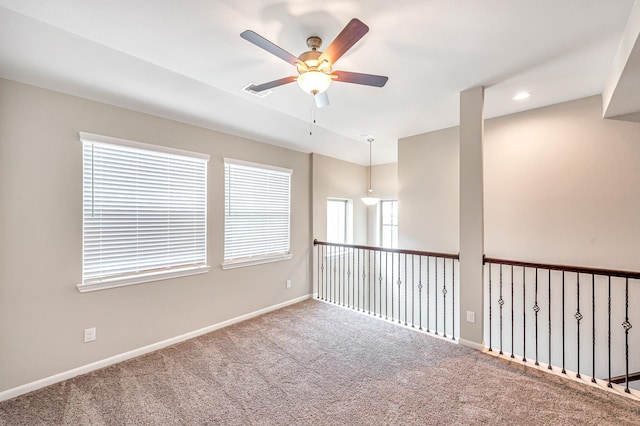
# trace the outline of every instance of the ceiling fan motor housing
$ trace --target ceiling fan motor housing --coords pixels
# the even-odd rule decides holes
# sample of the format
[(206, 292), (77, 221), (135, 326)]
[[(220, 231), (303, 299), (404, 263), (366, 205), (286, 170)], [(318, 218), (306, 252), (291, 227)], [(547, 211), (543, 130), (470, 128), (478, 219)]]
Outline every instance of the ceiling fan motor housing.
[(322, 40), (320, 37), (314, 36), (310, 36), (306, 41), (308, 47), (313, 50), (316, 50), (320, 48), (322, 44)]

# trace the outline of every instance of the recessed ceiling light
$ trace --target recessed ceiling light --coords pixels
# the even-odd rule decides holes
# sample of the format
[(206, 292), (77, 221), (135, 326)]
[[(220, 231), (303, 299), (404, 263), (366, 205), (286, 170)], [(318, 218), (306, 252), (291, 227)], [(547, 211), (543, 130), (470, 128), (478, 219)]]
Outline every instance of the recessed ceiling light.
[(523, 91), (516, 94), (512, 99), (518, 101), (524, 100), (529, 98), (532, 95), (530, 94), (532, 93)]

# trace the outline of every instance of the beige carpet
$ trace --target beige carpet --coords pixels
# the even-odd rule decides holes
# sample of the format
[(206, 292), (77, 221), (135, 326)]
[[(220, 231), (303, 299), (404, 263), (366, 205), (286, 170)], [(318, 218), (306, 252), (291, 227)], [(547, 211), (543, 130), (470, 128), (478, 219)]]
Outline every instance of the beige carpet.
[(205, 425), (425, 425), (510, 424), (640, 425), (640, 403), (607, 392), (534, 370), (332, 305), (310, 300), (147, 355), (10, 400), (0, 403), (0, 425)]

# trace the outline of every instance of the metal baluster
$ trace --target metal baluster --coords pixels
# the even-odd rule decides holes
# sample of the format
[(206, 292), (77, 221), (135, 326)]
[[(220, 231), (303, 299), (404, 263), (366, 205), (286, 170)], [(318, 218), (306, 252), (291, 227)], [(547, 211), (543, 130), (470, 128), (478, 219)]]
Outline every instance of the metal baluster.
[(366, 275), (365, 268), (365, 260), (363, 256), (363, 251), (360, 249), (358, 249), (357, 253), (357, 260), (358, 264), (357, 268), (358, 272), (358, 295), (357, 299), (358, 303), (358, 310), (362, 309), (364, 312), (364, 302), (365, 280)]
[(318, 270), (319, 272), (318, 277), (318, 281), (319, 295), (321, 300), (324, 300), (324, 265), (322, 255), (323, 250), (325, 246), (319, 244), (318, 249)]
[(389, 319), (389, 300), (388, 302), (389, 294), (389, 253), (385, 251), (384, 256), (384, 319)]
[(511, 353), (510, 357), (515, 359), (514, 350), (514, 273), (514, 267), (512, 264), (510, 270), (511, 274), (511, 329)]
[(581, 379), (580, 370), (580, 323), (583, 317), (583, 316), (580, 312), (580, 275), (581, 274), (577, 273), (577, 283), (576, 287), (577, 295), (577, 310), (574, 316), (577, 322), (577, 372), (576, 377)]
[[(344, 307), (345, 285), (346, 269), (344, 265), (345, 262), (344, 257), (344, 253), (343, 248), (339, 248), (339, 257), (338, 261), (339, 267), (339, 272), (341, 268), (342, 275), (339, 284), (339, 303)], [(340, 273), (339, 276), (340, 278)]]
[(438, 282), (438, 259), (436, 256), (434, 260), (435, 262), (435, 286), (434, 290), (435, 308), (435, 334), (438, 335), (438, 296), (437, 292)]
[(357, 284), (356, 283), (358, 271), (357, 270), (356, 263), (357, 259), (356, 258), (357, 254), (356, 249), (350, 249), (350, 258), (352, 267), (351, 272), (351, 285), (352, 295), (351, 299), (352, 309), (356, 309), (357, 302), (356, 297)]
[(451, 259), (452, 261), (452, 315), (452, 340), (455, 340), (455, 317), (456, 319), (455, 310), (455, 259)]
[(565, 273), (563, 270), (562, 275), (562, 373), (566, 375), (565, 364)]
[(499, 275), (499, 297), (498, 301), (499, 307), (499, 331), (500, 329), (499, 337), (500, 347), (499, 354), (502, 355), (503, 353), (503, 310), (504, 300), (502, 295), (503, 285), (503, 266), (504, 265), (500, 264)]
[(340, 275), (340, 261), (341, 261), (340, 257), (339, 248), (334, 246), (334, 255), (335, 253), (334, 262), (334, 267), (336, 270), (336, 279), (335, 284), (336, 286), (334, 299), (334, 303), (340, 304), (340, 288), (341, 284)]
[(355, 281), (356, 279), (355, 288), (355, 298), (356, 308), (359, 313), (360, 309), (360, 253), (361, 249), (355, 249), (356, 258), (355, 263), (356, 263), (355, 267), (354, 274), (356, 274)]
[(596, 384), (596, 378), (595, 380), (596, 374), (595, 341), (596, 334), (595, 333), (595, 278), (593, 273), (592, 276), (592, 333), (592, 375), (591, 382)]
[(415, 255), (412, 255), (411, 259), (412, 259), (411, 265), (412, 267), (412, 275), (411, 273), (412, 279), (412, 328), (415, 328)]
[(339, 288), (338, 271), (339, 260), (337, 256), (337, 247), (332, 246), (333, 252), (332, 258), (333, 278), (333, 289), (332, 302), (336, 304), (339, 299)]
[(379, 310), (378, 311), (378, 318), (382, 318), (382, 251), (378, 252), (378, 269), (380, 272), (380, 278), (378, 278), (378, 294), (380, 298), (380, 303), (378, 303)]
[(427, 332), (430, 332), (430, 256), (427, 256), (427, 290), (426, 294), (427, 300), (427, 324), (426, 326)]
[(345, 248), (342, 248), (341, 253), (342, 275), (342, 306), (348, 306), (348, 265), (347, 267), (348, 258), (345, 252)]
[(523, 267), (523, 275), (522, 279), (523, 291), (523, 296), (522, 300), (523, 306), (523, 356), (522, 361), (527, 363), (526, 354), (526, 269), (527, 268)]
[(551, 271), (549, 268), (548, 273), (548, 365), (547, 367), (550, 371), (552, 368), (552, 362), (551, 358), (552, 354), (551, 347), (552, 338), (551, 317)]
[[(402, 285), (401, 279), (400, 264), (401, 266), (400, 258), (400, 254), (398, 254), (398, 278), (397, 282), (398, 290), (398, 324), (401, 324), (401, 283)], [(392, 253), (392, 267), (393, 269), (395, 263), (393, 262), (394, 256)], [(392, 280), (392, 287), (393, 287), (393, 279)], [(393, 288), (392, 288), (392, 292), (393, 292)], [(393, 273), (392, 276), (393, 277)]]
[(490, 263), (488, 263), (489, 271), (489, 352), (493, 351), (492, 346), (492, 266), (494, 266)]
[[(371, 273), (371, 250), (368, 250), (368, 254), (369, 253), (367, 257), (369, 261), (369, 277), (367, 280), (367, 296), (369, 315), (371, 315), (371, 279), (372, 275), (375, 283), (375, 270)], [(374, 258), (375, 260), (375, 256), (374, 254)], [(375, 265), (373, 265), (374, 267), (375, 268)]]
[[(352, 273), (351, 269), (352, 265), (352, 249), (348, 249), (347, 265), (347, 305), (350, 305), (352, 309), (354, 308), (353, 301), (353, 296), (354, 288), (352, 280)], [(348, 296), (351, 292), (351, 297)]]
[(323, 264), (323, 272), (324, 300), (329, 302), (330, 294), (331, 273), (330, 270), (330, 246), (323, 246), (324, 251)]
[(422, 290), (423, 286), (422, 281), (422, 257), (424, 257), (420, 255), (419, 258), (419, 282), (418, 286), (419, 294), (419, 330), (422, 330)]
[(340, 260), (341, 262), (339, 248), (334, 246), (334, 276), (335, 284), (334, 299), (334, 303), (340, 305), (340, 288), (341, 284), (340, 273)]
[(629, 321), (629, 316), (628, 312), (629, 308), (629, 280), (627, 277), (625, 280), (625, 321), (621, 324), (625, 330), (625, 392), (630, 394), (629, 383), (629, 345), (628, 341), (629, 331), (632, 327), (631, 323)]
[(329, 286), (329, 267), (327, 254), (328, 250), (328, 246), (323, 246), (323, 257), (322, 262), (323, 262), (322, 266), (323, 276), (323, 292), (324, 300), (328, 302)]
[(608, 279), (608, 381), (607, 386), (612, 389), (611, 374), (611, 277), (609, 274)]
[(335, 262), (334, 255), (334, 250), (335, 250), (334, 246), (330, 246), (330, 255), (329, 259), (330, 267), (330, 294), (329, 298), (332, 303), (335, 303), (334, 297), (335, 295), (335, 282), (334, 278), (335, 274), (334, 260)]
[(370, 315), (371, 279), (371, 258), (369, 250), (363, 250), (363, 272), (362, 276), (363, 280), (363, 292), (362, 296), (363, 300), (363, 313), (366, 309)]
[(408, 313), (407, 304), (407, 294), (408, 296), (407, 287), (407, 256), (405, 253), (404, 258), (404, 279), (405, 299), (405, 324), (403, 325), (407, 326), (407, 317)]
[[(379, 257), (380, 261), (379, 276), (379, 310), (378, 315), (381, 319), (382, 315), (382, 253), (381, 251)], [(385, 312), (386, 310), (386, 304), (387, 286), (388, 272), (388, 256), (385, 252)], [(386, 318), (386, 311), (385, 313), (385, 320)]]
[[(391, 319), (393, 322), (394, 316), (394, 262), (393, 253), (391, 256), (392, 265), (391, 282), (391, 296), (390, 300), (391, 304)], [(386, 288), (385, 294), (388, 294), (388, 289)], [(390, 253), (387, 253), (387, 259), (389, 254)], [(386, 304), (385, 302), (385, 306), (389, 306)], [(388, 268), (388, 263), (387, 265), (387, 270)], [(387, 275), (386, 279), (387, 277), (388, 279), (388, 273)], [(385, 319), (387, 319), (386, 317), (385, 315)]]
[[(375, 252), (369, 251), (369, 284), (369, 290), (368, 294), (369, 302), (369, 314), (371, 314), (371, 310), (372, 294), (373, 296), (373, 303), (375, 307), (375, 271), (376, 263)], [(371, 276), (372, 278), (371, 261), (371, 257), (373, 257), (373, 291), (372, 288), (372, 283)], [(375, 308), (374, 310), (374, 316), (375, 314)]]
[(446, 285), (446, 258), (443, 258), (443, 287), (442, 291), (443, 295), (443, 337), (447, 338), (446, 331), (446, 296), (447, 292)]
[(535, 313), (535, 365), (537, 366), (539, 365), (538, 358), (539, 353), (538, 352), (538, 314), (540, 309), (538, 303), (538, 267), (535, 270), (535, 298), (534, 305), (533, 309)]

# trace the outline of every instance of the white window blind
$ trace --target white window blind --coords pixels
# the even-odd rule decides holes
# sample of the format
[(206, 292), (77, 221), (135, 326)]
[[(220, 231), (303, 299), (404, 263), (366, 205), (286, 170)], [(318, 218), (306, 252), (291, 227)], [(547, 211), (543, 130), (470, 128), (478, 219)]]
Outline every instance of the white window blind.
[(208, 155), (189, 152), (85, 133), (80, 133), (83, 149), (83, 286), (93, 286), (116, 281), (120, 285), (201, 272), (206, 268), (207, 165)]
[(224, 266), (230, 267), (234, 264), (256, 263), (290, 257), (290, 190), (291, 170), (230, 159), (225, 159), (225, 213)]

